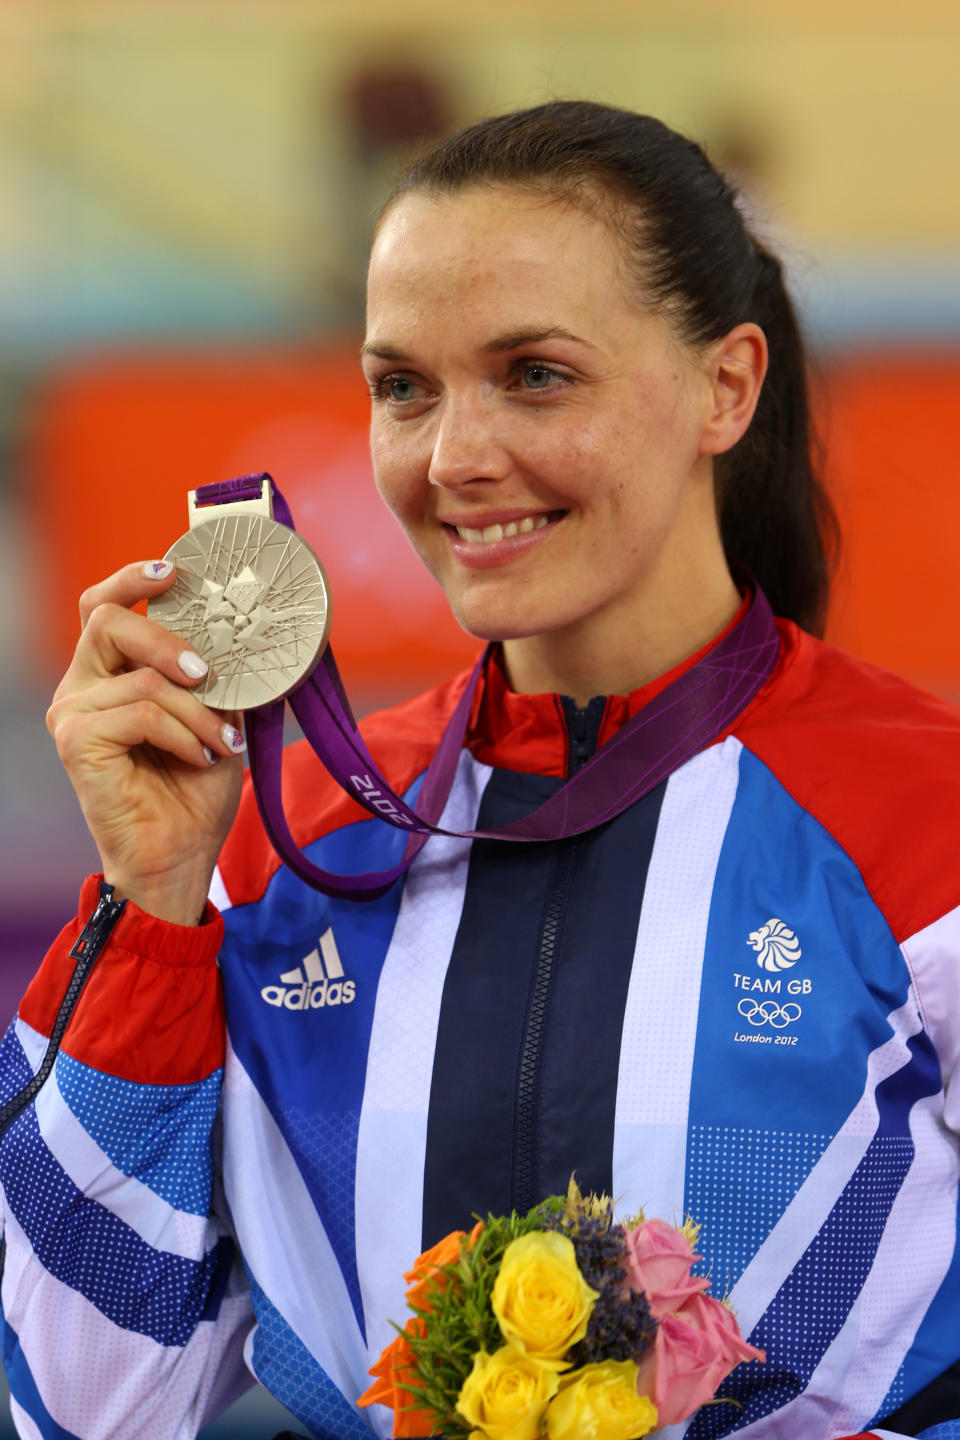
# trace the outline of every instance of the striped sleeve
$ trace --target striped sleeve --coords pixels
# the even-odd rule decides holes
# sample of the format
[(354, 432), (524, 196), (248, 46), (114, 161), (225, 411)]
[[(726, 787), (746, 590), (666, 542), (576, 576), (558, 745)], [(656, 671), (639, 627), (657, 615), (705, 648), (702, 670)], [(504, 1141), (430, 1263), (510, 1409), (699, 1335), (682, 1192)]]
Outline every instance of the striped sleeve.
[(50, 1040), (74, 971), (69, 952), (97, 898), (97, 880), (84, 886), (78, 919), (55, 941), (0, 1046), (0, 1110), (43, 1071), (43, 1081), (0, 1136), (0, 1161), (5, 1257), (1, 1288), (3, 1355), (21, 1435), (84, 1440), (135, 1433), (144, 1440), (188, 1440), (250, 1383), (241, 1350), (252, 1321), (248, 1292), (227, 1223), (217, 1213), (217, 1133), (223, 1058), (223, 1017), (216, 957), (223, 925), (213, 909), (198, 929), (166, 925), (128, 905), (78, 997), (52, 1064)]

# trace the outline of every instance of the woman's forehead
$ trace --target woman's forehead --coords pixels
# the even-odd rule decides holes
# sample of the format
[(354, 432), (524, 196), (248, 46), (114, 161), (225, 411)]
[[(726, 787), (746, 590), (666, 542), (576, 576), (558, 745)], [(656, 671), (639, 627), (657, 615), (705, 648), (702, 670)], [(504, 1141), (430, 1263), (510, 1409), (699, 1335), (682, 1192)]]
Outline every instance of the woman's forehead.
[(600, 320), (598, 309), (636, 308), (634, 297), (628, 296), (621, 247), (609, 224), (581, 209), (517, 187), (491, 185), (440, 196), (416, 192), (402, 196), (386, 214), (375, 239), (368, 278), (368, 329), (372, 336), (383, 325), (415, 326), (443, 313), (466, 324), (474, 318), (507, 332), (516, 324), (582, 330), (585, 319)]
[(477, 251), (492, 259), (490, 241), (497, 250), (507, 245), (533, 249), (543, 257), (545, 243), (566, 250), (613, 240), (612, 230), (598, 212), (593, 213), (563, 197), (521, 185), (472, 185), (451, 193), (412, 191), (400, 196), (388, 210), (376, 232), (370, 264), (380, 262), (385, 255), (399, 252), (408, 260), (421, 253)]

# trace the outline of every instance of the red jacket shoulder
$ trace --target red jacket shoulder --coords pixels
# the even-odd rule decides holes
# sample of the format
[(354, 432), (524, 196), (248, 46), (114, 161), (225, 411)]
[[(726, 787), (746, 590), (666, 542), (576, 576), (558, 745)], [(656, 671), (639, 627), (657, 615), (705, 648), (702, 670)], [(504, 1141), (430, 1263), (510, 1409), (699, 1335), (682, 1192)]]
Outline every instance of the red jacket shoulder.
[(781, 622), (783, 656), (771, 679), (729, 730), (775, 774), (788, 792), (832, 834), (858, 866), (867, 885), (900, 941), (960, 903), (960, 864), (957, 859), (960, 824), (960, 710), (893, 675), (811, 637), (788, 622)]
[[(464, 672), (413, 699), (366, 716), (359, 728), (376, 764), (397, 792), (402, 794), (426, 768), (449, 717), (470, 675)], [(284, 749), (283, 778), (284, 808), (290, 828), (300, 849), (342, 826), (371, 818), (370, 814), (337, 785), (306, 741), (301, 738)], [(249, 773), (245, 777), (239, 813), (219, 859), (220, 873), (232, 904), (246, 903), (260, 898), (281, 862), (262, 827)]]

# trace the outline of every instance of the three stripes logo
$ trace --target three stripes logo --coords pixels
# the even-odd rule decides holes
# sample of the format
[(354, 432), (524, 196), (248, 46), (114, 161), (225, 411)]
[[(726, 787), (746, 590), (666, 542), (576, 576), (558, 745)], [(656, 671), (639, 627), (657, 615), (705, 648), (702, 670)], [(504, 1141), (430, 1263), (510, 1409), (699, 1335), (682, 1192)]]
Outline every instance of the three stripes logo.
[(264, 986), (260, 993), (263, 1000), (275, 1007), (298, 1011), (312, 1010), (351, 1003), (355, 997), (355, 982), (345, 978), (332, 928), (328, 928), (319, 939), (317, 947), (306, 956), (297, 967), (279, 976), (280, 984)]

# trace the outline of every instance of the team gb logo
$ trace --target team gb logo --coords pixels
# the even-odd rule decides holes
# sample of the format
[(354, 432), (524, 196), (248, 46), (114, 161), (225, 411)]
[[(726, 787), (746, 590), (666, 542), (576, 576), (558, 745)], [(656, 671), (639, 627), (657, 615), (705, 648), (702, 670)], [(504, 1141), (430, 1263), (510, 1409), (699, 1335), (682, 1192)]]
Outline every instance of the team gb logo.
[(796, 934), (779, 919), (771, 918), (761, 928), (749, 934), (747, 943), (757, 952), (757, 962), (759, 967), (771, 972), (775, 972), (790, 968), (800, 959), (802, 951)]

